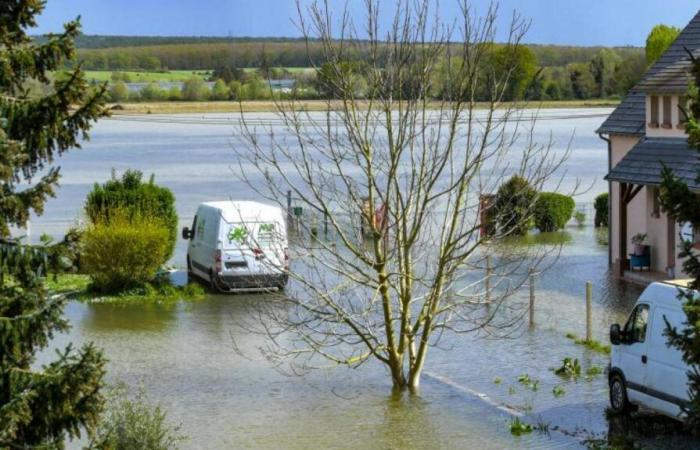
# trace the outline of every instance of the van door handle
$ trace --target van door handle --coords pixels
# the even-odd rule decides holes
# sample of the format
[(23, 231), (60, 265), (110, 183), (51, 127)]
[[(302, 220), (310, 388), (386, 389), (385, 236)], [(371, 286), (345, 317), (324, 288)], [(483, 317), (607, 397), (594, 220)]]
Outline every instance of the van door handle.
[(645, 364), (647, 363), (647, 355), (642, 355), (641, 358), (642, 363)]

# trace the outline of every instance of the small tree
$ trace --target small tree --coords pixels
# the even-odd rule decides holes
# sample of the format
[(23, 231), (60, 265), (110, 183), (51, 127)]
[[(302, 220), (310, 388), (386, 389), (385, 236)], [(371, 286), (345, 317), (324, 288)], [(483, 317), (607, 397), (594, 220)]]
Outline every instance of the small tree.
[(126, 101), (129, 96), (129, 92), (128, 88), (125, 83), (121, 81), (117, 81), (110, 85), (109, 94), (110, 100), (114, 102), (119, 102)]
[(526, 178), (519, 175), (514, 175), (507, 182), (500, 186), (496, 195), (495, 206), (498, 223), (502, 230), (507, 230), (516, 235), (523, 235), (527, 233), (532, 226), (532, 220), (537, 192)]
[(647, 64), (650, 65), (657, 61), (672, 43), (673, 43), (680, 33), (680, 29), (676, 27), (659, 24), (654, 27), (647, 36), (645, 49)]
[(197, 77), (191, 77), (183, 83), (182, 90), (182, 99), (188, 101), (200, 101), (206, 99), (208, 95), (208, 90), (204, 82), (201, 78)]
[(609, 220), (609, 193), (603, 193), (595, 197), (594, 203), (594, 207), (595, 211), (594, 224), (595, 227), (607, 227)]
[(229, 100), (230, 92), (229, 88), (223, 80), (219, 79), (215, 83), (212, 89), (212, 99), (221, 101), (222, 100)]
[[(50, 296), (42, 284), (49, 268), (45, 248), (18, 244), (10, 238), (9, 225), (25, 226), (31, 212), (41, 214), (45, 202), (53, 193), (59, 178), (59, 169), (51, 167), (55, 157), (78, 145), (79, 137), (86, 137), (92, 122), (104, 114), (105, 86), (91, 89), (79, 67), (67, 74), (50, 79), (49, 75), (62, 67), (63, 62), (75, 57), (74, 41), (80, 32), (78, 21), (67, 23), (62, 34), (48, 36), (44, 43), (38, 44), (26, 33), (36, 25), (36, 16), (44, 9), (44, 2), (37, 0), (6, 0), (0, 3), (0, 169), (0, 448), (63, 448), (66, 438), (80, 436), (81, 431), (94, 432), (104, 403), (101, 392), (105, 361), (101, 353), (91, 343), (75, 351), (71, 346), (59, 351), (57, 359), (41, 367), (36, 365), (36, 354), (48, 345), (53, 336), (68, 329), (68, 321), (62, 316), (65, 299)], [(53, 86), (51, 91), (37, 98), (26, 96), (23, 86), (30, 78)]]
[[(531, 138), (513, 146), (513, 135), (523, 117), (518, 104), (502, 103), (509, 88), (513, 65), (489, 78), (491, 89), (483, 110), (477, 110), (477, 89), (492, 69), (496, 16), (494, 7), (481, 20), (462, 2), (459, 31), (430, 17), (430, 0), (399, 0), (393, 20), (380, 19), (376, 1), (367, 0), (365, 26), (355, 26), (346, 10), (338, 30), (330, 2), (313, 2), (308, 10), (300, 10), (300, 27), (307, 41), (319, 46), (338, 100), (325, 100), (323, 113), (315, 114), (296, 106), (295, 99), (275, 101), (282, 130), (247, 125), (243, 115), (242, 142), (234, 147), (241, 166), (240, 176), (269, 201), (284, 205), (288, 189), (305, 212), (327, 219), (332, 241), (316, 238), (313, 244), (295, 247), (290, 272), (294, 282), (280, 303), (261, 305), (256, 314), (265, 313), (264, 323), (245, 323), (247, 329), (271, 335), (271, 346), (265, 354), (276, 361), (287, 356), (300, 368), (315, 367), (319, 357), (354, 368), (373, 359), (385, 365), (396, 390), (417, 389), (431, 346), (439, 345), (443, 332), (507, 334), (525, 311), (510, 295), (527, 279), (527, 267), (538, 265), (529, 248), (510, 251), (493, 260), (490, 290), (484, 284), (486, 241), (480, 234), (479, 202), (514, 171), (502, 162), (513, 155), (521, 161), (517, 173), (531, 189), (540, 189), (559, 166), (561, 159), (552, 157), (549, 144), (537, 145)], [(366, 54), (366, 96), (356, 97), (355, 74), (344, 69), (357, 54)], [(448, 63), (439, 100), (431, 102), (432, 74), (441, 61)], [(527, 26), (515, 17), (510, 30), (511, 46), (518, 46)], [(495, 239), (511, 234), (524, 225), (515, 218), (499, 229)], [(313, 235), (313, 220), (302, 224), (302, 235)], [(388, 30), (379, 31), (380, 24), (388, 24)]]

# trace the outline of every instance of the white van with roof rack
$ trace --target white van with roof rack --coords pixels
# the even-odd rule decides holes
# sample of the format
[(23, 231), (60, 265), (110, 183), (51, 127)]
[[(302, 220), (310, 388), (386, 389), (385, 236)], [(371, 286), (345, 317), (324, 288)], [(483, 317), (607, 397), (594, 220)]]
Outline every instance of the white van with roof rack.
[(695, 291), (689, 291), (688, 287), (689, 280), (670, 280), (672, 281), (652, 283), (643, 291), (624, 326), (613, 324), (610, 330), (610, 340), (612, 344), (611, 359), (608, 374), (610, 393), (610, 402), (612, 410), (617, 413), (627, 412), (634, 406), (642, 406), (672, 418), (680, 420), (684, 419), (684, 409), (689, 403), (688, 373), (691, 368), (683, 361), (681, 352), (674, 347), (670, 347), (665, 332), (667, 325), (680, 331), (685, 327), (686, 315), (683, 309), (683, 302), (679, 297), (679, 292), (699, 294)]
[(182, 230), (183, 238), (189, 240), (187, 256), (187, 265), (188, 273), (208, 281), (214, 290), (222, 292), (232, 292), (246, 290), (266, 290), (271, 288), (284, 289), (288, 280), (288, 246), (285, 216), (281, 208), (252, 201), (219, 201), (200, 204), (190, 229), (186, 227)]

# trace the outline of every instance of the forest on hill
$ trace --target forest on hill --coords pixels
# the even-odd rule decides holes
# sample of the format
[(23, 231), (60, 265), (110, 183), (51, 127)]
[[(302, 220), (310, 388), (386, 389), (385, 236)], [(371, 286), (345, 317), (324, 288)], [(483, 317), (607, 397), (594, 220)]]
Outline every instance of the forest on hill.
[[(257, 83), (254, 92), (260, 92), (260, 81), (277, 78), (293, 78), (297, 92), (308, 98), (325, 98), (333, 96), (324, 69), (324, 50), (320, 42), (291, 38), (171, 37), (116, 36), (98, 36), (82, 35), (77, 41), (78, 59), (85, 70), (113, 72), (112, 82), (120, 81), (120, 72), (137, 71), (153, 73), (175, 71), (213, 71), (212, 81), (222, 80), (228, 86), (229, 94), (221, 93), (218, 97), (236, 97), (235, 91), (242, 92), (237, 85), (230, 89), (230, 82)], [(621, 98), (638, 80), (651, 62), (647, 49), (636, 47), (587, 47), (525, 44), (516, 47), (493, 43), (490, 52), (493, 56), (494, 70), (498, 70), (499, 60), (516, 58), (518, 70), (513, 73), (508, 99), (550, 100), (608, 98)], [(352, 50), (347, 52), (348, 70), (356, 71), (358, 79), (358, 95), (361, 95), (363, 71), (367, 61), (366, 50), (361, 41), (348, 45)], [(440, 77), (451, 64), (445, 63), (435, 68), (435, 97), (440, 98)], [(311, 68), (318, 68), (315, 72), (285, 70), (291, 68)], [(671, 43), (666, 36), (662, 46)], [(250, 68), (258, 69), (251, 76)]]

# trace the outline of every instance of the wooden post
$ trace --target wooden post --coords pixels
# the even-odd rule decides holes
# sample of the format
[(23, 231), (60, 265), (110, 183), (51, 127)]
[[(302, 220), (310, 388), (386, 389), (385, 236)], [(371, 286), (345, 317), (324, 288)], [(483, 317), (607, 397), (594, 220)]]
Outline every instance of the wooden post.
[(491, 276), (492, 272), (491, 261), (491, 256), (487, 254), (486, 259), (486, 267), (485, 290), (485, 300), (488, 308), (490, 305), (491, 297), (490, 293), (491, 289)]
[(529, 326), (534, 328), (535, 323), (534, 319), (535, 305), (535, 285), (534, 280), (535, 282), (534, 270), (530, 267), (529, 274), (529, 294), (530, 292), (529, 299)]
[(287, 224), (288, 228), (291, 228), (293, 223), (292, 201), (292, 191), (288, 189), (287, 194)]
[(592, 284), (589, 280), (586, 283), (586, 339), (588, 342), (592, 341)]

